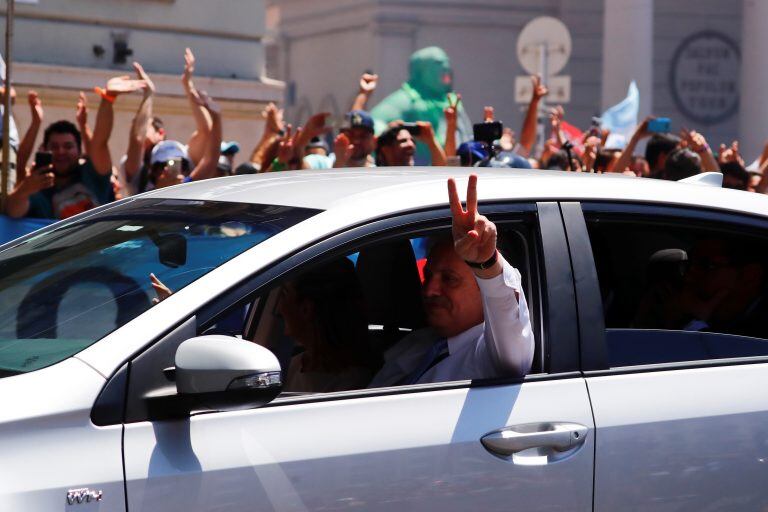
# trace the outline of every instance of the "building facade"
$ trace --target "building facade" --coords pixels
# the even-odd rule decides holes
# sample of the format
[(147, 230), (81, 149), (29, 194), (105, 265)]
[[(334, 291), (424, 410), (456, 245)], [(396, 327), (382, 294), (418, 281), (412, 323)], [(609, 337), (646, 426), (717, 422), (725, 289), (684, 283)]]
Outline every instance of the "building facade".
[(528, 73), (519, 62), (516, 50), (518, 37), (525, 24), (540, 15), (559, 18), (569, 30), (572, 45), (570, 57), (558, 75), (570, 77), (570, 101), (564, 104), (568, 121), (586, 128), (592, 117), (624, 98), (632, 79), (639, 85), (641, 117), (650, 114), (671, 117), (673, 129), (694, 128), (704, 133), (713, 145), (739, 138), (746, 157), (755, 158), (768, 134), (768, 104), (758, 96), (768, 85), (768, 72), (759, 65), (768, 37), (758, 28), (768, 13), (768, 2), (753, 0), (268, 0), (269, 66), (275, 77), (286, 81), (286, 105), (289, 118), (298, 123), (314, 112), (329, 111), (339, 120), (355, 96), (358, 76), (366, 69), (378, 73), (381, 79), (372, 106), (407, 79), (407, 62), (412, 51), (434, 45), (444, 48), (453, 62), (455, 89), (462, 94), (471, 119), (479, 120), (484, 105), (493, 105), (501, 121), (519, 132), (525, 107), (515, 102), (515, 79)]
[[(91, 113), (90, 124), (94, 121), (99, 98), (92, 92), (95, 85), (103, 86), (112, 75), (133, 74), (132, 61), (139, 61), (152, 77), (158, 91), (154, 108), (155, 114), (163, 119), (170, 138), (186, 141), (195, 126), (179, 79), (184, 67), (184, 49), (191, 47), (196, 57), (195, 83), (198, 89), (205, 90), (222, 105), (224, 120), (224, 139), (238, 140), (246, 153), (250, 151), (260, 135), (263, 124), (260, 111), (268, 101), (283, 101), (283, 84), (265, 77), (265, 54), (263, 40), (265, 32), (265, 6), (263, 0), (111, 0), (105, 3), (86, 0), (17, 0), (14, 25), (12, 81), (19, 94), (14, 111), (21, 132), (28, 124), (29, 114), (25, 98), (27, 89), (36, 89), (40, 95), (45, 109), (45, 122), (61, 119), (73, 120), (79, 90), (88, 94)], [(119, 98), (115, 105), (116, 116), (110, 144), (115, 160), (125, 151), (131, 120), (140, 100), (138, 95)], [(4, 37), (5, 9), (3, 4), (2, 32)]]

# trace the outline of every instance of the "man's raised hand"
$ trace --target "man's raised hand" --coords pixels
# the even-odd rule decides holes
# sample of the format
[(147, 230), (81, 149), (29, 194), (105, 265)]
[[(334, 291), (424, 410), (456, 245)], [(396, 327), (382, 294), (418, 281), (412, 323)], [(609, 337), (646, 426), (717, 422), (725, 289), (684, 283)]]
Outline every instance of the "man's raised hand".
[(156, 89), (154, 84), (140, 63), (134, 61), (133, 66), (138, 78), (146, 83), (146, 87), (144, 90), (145, 95), (150, 95), (155, 93)]
[(30, 107), (32, 118), (35, 122), (39, 123), (42, 122), (44, 115), (42, 103), (37, 92), (31, 89), (28, 93), (28, 102)]
[(195, 58), (190, 48), (186, 48), (184, 56), (185, 65), (182, 77), (182, 82), (186, 88), (191, 88), (191, 83), (192, 78), (195, 68)]
[(496, 250), (497, 231), (495, 224), (477, 212), (477, 178), (476, 174), (470, 174), (467, 190), (466, 211), (462, 206), (458, 193), (456, 183), (453, 178), (449, 178), (448, 185), (449, 202), (452, 215), (452, 232), (455, 250), (458, 256), (468, 262), (480, 263), (485, 262), (492, 258)]
[(106, 93), (112, 96), (116, 96), (120, 94), (131, 93), (136, 91), (145, 89), (148, 86), (146, 80), (135, 80), (126, 75), (124, 76), (114, 77), (109, 80), (106, 87)]
[(378, 75), (374, 74), (364, 73), (361, 77), (359, 84), (359, 92), (370, 96), (375, 90), (377, 85)]

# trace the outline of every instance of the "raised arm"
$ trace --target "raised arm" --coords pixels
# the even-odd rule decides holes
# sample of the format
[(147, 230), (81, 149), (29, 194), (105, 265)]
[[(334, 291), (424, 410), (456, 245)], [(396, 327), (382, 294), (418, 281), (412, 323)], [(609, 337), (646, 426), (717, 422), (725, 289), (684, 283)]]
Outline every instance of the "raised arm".
[(458, 111), (461, 100), (461, 95), (457, 94), (453, 95), (449, 93), (447, 96), (449, 106), (444, 109), (444, 114), (446, 122), (445, 157), (452, 157), (456, 156), (457, 151), (456, 134), (458, 122)]
[(16, 173), (16, 184), (22, 183), (26, 176), (26, 166), (33, 151), (34, 147), (44, 115), (42, 103), (36, 91), (30, 90), (28, 93), (28, 102), (30, 107), (31, 119), (30, 125), (20, 143), (17, 156)]
[(184, 72), (182, 76), (182, 84), (186, 93), (195, 122), (196, 128), (188, 141), (188, 152), (190, 159), (194, 162), (200, 162), (206, 151), (208, 137), (212, 129), (212, 120), (208, 110), (201, 106), (199, 99), (199, 93), (195, 87), (192, 80), (195, 67), (195, 58), (190, 48), (186, 48), (184, 57), (185, 59), (185, 65)]
[(270, 102), (262, 112), (262, 116), (266, 122), (260, 139), (250, 156), (250, 160), (254, 165), (261, 166), (265, 153), (274, 141), (278, 139), (284, 132), (283, 109), (278, 109), (275, 104)]
[(715, 158), (711, 149), (704, 136), (696, 131), (683, 129), (681, 133), (682, 139), (686, 141), (690, 149), (691, 149), (700, 156), (702, 165), (702, 172), (719, 172), (720, 166)]
[(436, 137), (431, 123), (424, 121), (419, 121), (416, 123), (420, 129), (416, 139), (424, 143), (428, 147), (431, 158), (432, 166), (447, 166), (447, 160), (445, 152)]
[(549, 91), (541, 82), (541, 77), (537, 75), (531, 76), (532, 84), (532, 96), (524, 120), (520, 136), (520, 145), (526, 151), (526, 156), (531, 154), (536, 140), (537, 123), (538, 109), (541, 98), (547, 95)]
[(473, 174), (469, 178), (467, 193), (466, 210), (462, 207), (454, 179), (448, 179), (449, 202), (452, 215), (452, 231), (455, 253), (472, 267), (482, 296), (484, 319), (484, 349), (499, 372), (523, 376), (529, 372), (533, 361), (534, 341), (527, 305), (521, 284), (520, 273), (506, 262), (497, 250), (497, 230), (495, 224), (477, 212), (477, 176)]
[(370, 98), (373, 94), (377, 85), (378, 75), (374, 74), (365, 73), (360, 77), (359, 90), (350, 110), (366, 110), (367, 104)]
[(114, 119), (113, 103), (119, 95), (134, 92), (146, 88), (147, 84), (142, 80), (133, 80), (126, 76), (121, 76), (110, 79), (105, 90), (100, 89), (96, 90), (102, 97), (98, 111), (91, 146), (91, 152), (89, 156), (96, 172), (102, 175), (109, 175), (112, 171), (112, 162), (108, 144), (112, 131)]
[(144, 156), (144, 146), (149, 123), (153, 114), (153, 97), (156, 90), (154, 85), (150, 78), (143, 68), (137, 61), (133, 65), (136, 72), (138, 79), (146, 81), (147, 86), (144, 90), (144, 94), (136, 114), (133, 119), (129, 136), (124, 167), (127, 181), (130, 182), (142, 167)]
[(638, 125), (626, 145), (620, 156), (613, 167), (612, 171), (620, 173), (629, 167), (637, 145), (640, 140), (649, 136), (650, 134), (647, 129), (649, 121), (655, 118), (652, 117), (647, 117), (643, 122)]
[(83, 155), (90, 155), (93, 133), (88, 124), (88, 111), (87, 98), (84, 92), (80, 90), (76, 110), (76, 121), (81, 134)]
[(222, 124), (220, 107), (209, 97), (205, 91), (200, 91), (197, 100), (202, 108), (204, 108), (212, 120), (210, 135), (206, 141), (205, 151), (201, 159), (190, 174), (191, 180), (200, 180), (215, 177), (216, 175), (218, 158), (220, 153), (220, 149), (222, 137)]

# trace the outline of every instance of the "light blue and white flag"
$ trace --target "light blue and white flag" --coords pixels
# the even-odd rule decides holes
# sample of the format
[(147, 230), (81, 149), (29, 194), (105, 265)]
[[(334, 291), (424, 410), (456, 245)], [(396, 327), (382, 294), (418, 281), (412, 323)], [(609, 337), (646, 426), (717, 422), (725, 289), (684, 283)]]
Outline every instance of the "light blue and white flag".
[(638, 122), (639, 104), (640, 103), (639, 90), (634, 80), (629, 85), (627, 97), (617, 104), (607, 109), (601, 116), (601, 123), (603, 128), (610, 130), (611, 136), (616, 135), (616, 139), (622, 138), (624, 142), (630, 138)]

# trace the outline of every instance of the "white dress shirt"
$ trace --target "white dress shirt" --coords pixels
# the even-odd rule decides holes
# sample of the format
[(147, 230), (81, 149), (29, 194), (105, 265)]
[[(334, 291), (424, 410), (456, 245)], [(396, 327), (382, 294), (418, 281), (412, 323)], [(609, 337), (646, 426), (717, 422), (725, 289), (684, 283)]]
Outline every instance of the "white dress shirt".
[[(503, 268), (501, 275), (488, 279), (476, 278), (483, 300), (484, 322), (448, 339), (448, 356), (428, 370), (418, 379), (417, 383), (425, 383), (498, 377), (523, 376), (529, 372), (532, 364), (534, 349), (534, 338), (528, 308), (521, 284), (521, 274), (500, 256)], [(384, 365), (370, 383), (368, 387), (380, 387), (396, 385), (413, 372), (423, 360), (426, 353), (440, 337), (430, 328), (416, 331), (408, 335), (386, 352)]]

